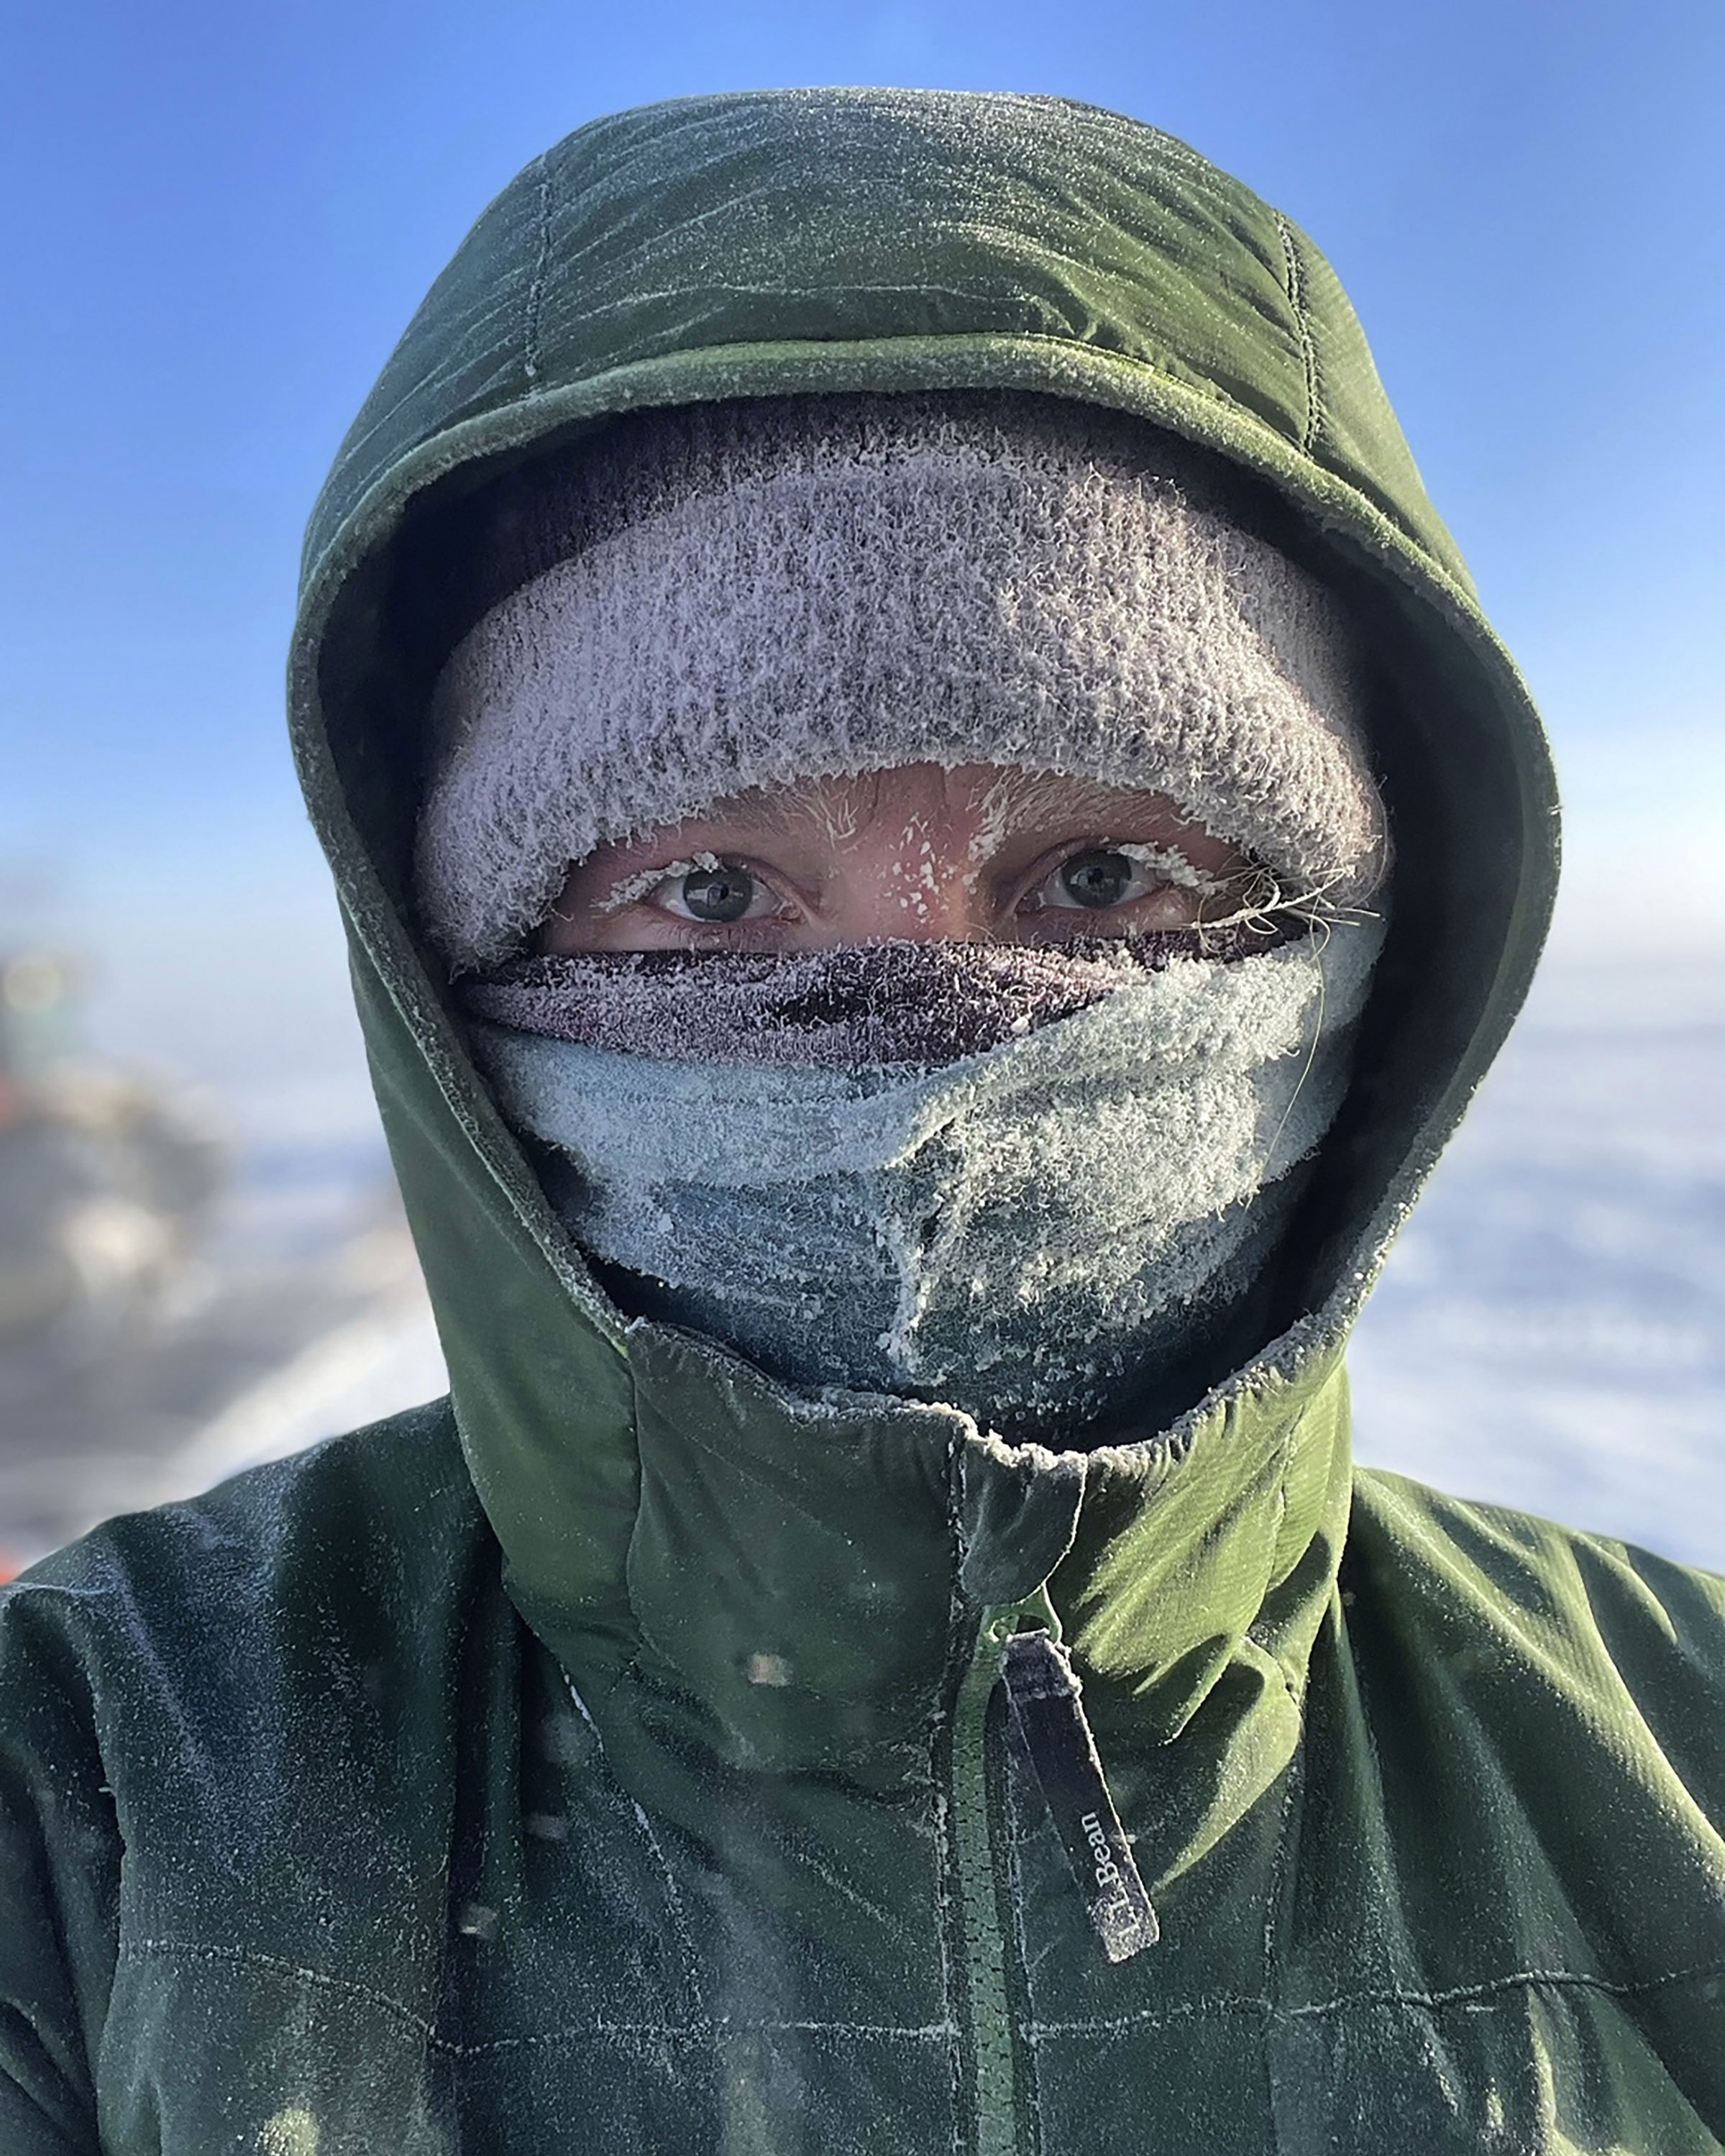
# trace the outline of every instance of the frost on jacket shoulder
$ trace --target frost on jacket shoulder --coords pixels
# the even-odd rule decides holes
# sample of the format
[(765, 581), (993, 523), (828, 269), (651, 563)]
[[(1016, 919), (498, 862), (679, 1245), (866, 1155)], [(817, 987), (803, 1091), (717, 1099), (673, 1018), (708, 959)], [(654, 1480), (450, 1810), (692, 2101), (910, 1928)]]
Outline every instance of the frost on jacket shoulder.
[[(731, 2146), (739, 2110), (773, 2126), (754, 2145), (802, 2148), (806, 2120), (838, 2146), (945, 2149), (954, 2136), (952, 1971), (918, 1905), (918, 1851), (942, 1835), (937, 1767), (889, 1796), (836, 1789), (813, 1805), (720, 1763), (686, 1732), (640, 1810), (589, 1712), (512, 1609), (444, 1408), (438, 1405), (245, 1476), (198, 1502), (114, 1522), (27, 1574), (0, 1603), (0, 1845), (8, 1922), (0, 1933), (0, 2138), (21, 2156), (165, 2152)], [(1020, 1828), (1024, 1930), (1073, 1989), (1037, 2032), (1037, 2117), (1046, 2148), (1548, 2148), (1716, 2149), (1725, 2133), (1725, 2056), (1716, 2040), (1725, 1974), (1725, 1584), (1615, 1543), (1363, 1475), (1339, 1584), (1325, 1599), (1296, 1756), (1245, 1822), (1157, 1892), (1165, 1930), (1127, 2011), (1101, 2014), (1034, 1825)], [(1103, 1717), (1117, 1784), (1151, 1841), (1176, 1757), (1127, 1756)], [(716, 1867), (768, 1834), (788, 1873), (720, 1877)], [(673, 1707), (648, 1689), (627, 1743), (670, 1728)]]

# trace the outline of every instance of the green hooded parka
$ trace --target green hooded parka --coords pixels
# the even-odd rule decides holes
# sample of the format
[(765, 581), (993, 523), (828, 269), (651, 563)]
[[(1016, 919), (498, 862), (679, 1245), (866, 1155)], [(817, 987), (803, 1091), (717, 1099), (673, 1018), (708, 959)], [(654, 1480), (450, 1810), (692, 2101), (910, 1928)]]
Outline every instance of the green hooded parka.
[[(1337, 279), (1301, 231), (1178, 142), (1110, 112), (1024, 96), (840, 90), (696, 98), (587, 126), (534, 163), (487, 210), (418, 312), (341, 449), (311, 526), (290, 682), (296, 752), (338, 883), (380, 1102), (447, 1352), (452, 1396), (165, 1510), (112, 1522), (8, 1589), (0, 1627), (0, 2149), (7, 2156), (1313, 2156), (1725, 2150), (1725, 1584), (1627, 1547), (1350, 1468), (1343, 1341), (1388, 1245), (1503, 1037), (1535, 964), (1556, 873), (1553, 782), (1538, 721), (1421, 487)], [(1013, 1450), (942, 1407), (789, 1393), (711, 1342), (623, 1317), (594, 1285), (477, 1079), (407, 896), (426, 679), (400, 626), (414, 537), (477, 483), (637, 407), (759, 394), (998, 386), (1091, 401), (1191, 439), (1258, 475), (1367, 631), (1399, 885), (1355, 1083), (1290, 1240), (1273, 1338), (1176, 1424), (1100, 1450)], [(1104, 1773), (1162, 1927), (1158, 1943), (1110, 1963), (999, 1681), (1009, 1637), (1062, 1635)]]

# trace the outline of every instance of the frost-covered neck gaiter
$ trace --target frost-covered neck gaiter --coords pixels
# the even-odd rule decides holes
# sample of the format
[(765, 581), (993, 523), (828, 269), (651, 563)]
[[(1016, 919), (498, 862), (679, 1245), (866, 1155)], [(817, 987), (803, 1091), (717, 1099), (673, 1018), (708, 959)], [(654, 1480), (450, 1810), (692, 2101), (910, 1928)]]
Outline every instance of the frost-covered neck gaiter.
[(1145, 1418), (1234, 1327), (1339, 1101), (1381, 927), (1360, 921), (1265, 948), (1180, 934), (1073, 952), (916, 943), (790, 957), (650, 957), (525, 960), (467, 988), (477, 1052), (505, 1115), (547, 1151), (546, 1184), (571, 1229), (627, 1305), (725, 1341), (783, 1380), (945, 1401), (1010, 1439), (1072, 1441)]

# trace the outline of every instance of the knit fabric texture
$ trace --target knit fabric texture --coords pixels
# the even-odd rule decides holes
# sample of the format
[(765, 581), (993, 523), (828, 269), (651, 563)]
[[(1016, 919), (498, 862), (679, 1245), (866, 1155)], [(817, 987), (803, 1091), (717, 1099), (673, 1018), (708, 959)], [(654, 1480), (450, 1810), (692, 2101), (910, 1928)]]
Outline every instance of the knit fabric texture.
[(496, 966), (545, 918), (568, 865), (605, 842), (646, 834), (749, 789), (929, 761), (948, 767), (983, 762), (1158, 791), (1275, 875), (1289, 896), (1355, 902), (1382, 876), (1386, 826), (1366, 755), (1357, 668), (1340, 606), (1319, 583), (1265, 538), (1199, 454), (1120, 417), (1046, 398), (951, 395), (822, 398), (693, 406), (644, 415), (536, 475), (482, 572), (509, 589), (460, 637), (432, 697), (433, 769), (420, 819), (415, 870), (429, 935), (456, 973)]
[(461, 984), (459, 1002), (471, 1016), (554, 1039), (662, 1058), (718, 1056), (729, 1062), (834, 1067), (936, 1065), (984, 1052), (1103, 1000), (1122, 987), (1142, 984), (1178, 957), (1235, 957), (1264, 951), (1301, 932), (1301, 924), (1286, 916), (1269, 924), (1169, 931), (1055, 947), (908, 940), (791, 954), (676, 949), (522, 957)]
[[(1239, 959), (1183, 956), (1122, 980), (1100, 1000), (935, 1069), (840, 1065), (808, 1028), (797, 1062), (757, 1062), (747, 1024), (733, 1037), (715, 1023), (702, 1055), (652, 1056), (480, 1022), (475, 1050), (506, 1117), (549, 1151), (545, 1185), (583, 1248), (621, 1274), (628, 1306), (719, 1338), (788, 1382), (944, 1400), (1014, 1441), (1092, 1435), (1123, 1414), (1159, 1412), (1162, 1390), (1221, 1338), (1278, 1236), (1347, 1083), (1356, 1027), (1383, 930), (1376, 921), (1350, 923)], [(1048, 984), (1031, 967), (1017, 988), (1027, 1012), (1036, 1009)]]

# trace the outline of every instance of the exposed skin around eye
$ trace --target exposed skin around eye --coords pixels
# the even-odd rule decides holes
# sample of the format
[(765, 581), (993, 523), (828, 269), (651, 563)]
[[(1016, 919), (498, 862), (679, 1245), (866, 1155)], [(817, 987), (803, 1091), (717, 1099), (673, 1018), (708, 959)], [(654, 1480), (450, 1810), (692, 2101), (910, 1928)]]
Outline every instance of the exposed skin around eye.
[(795, 952), (902, 940), (1048, 943), (1187, 927), (1234, 911), (1255, 869), (1248, 857), (1189, 819), (1165, 795), (983, 764), (952, 768), (920, 762), (860, 778), (826, 779), (740, 794), (681, 823), (602, 848), (572, 867), (536, 947), (547, 952), (698, 948)]

